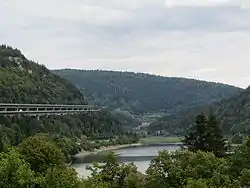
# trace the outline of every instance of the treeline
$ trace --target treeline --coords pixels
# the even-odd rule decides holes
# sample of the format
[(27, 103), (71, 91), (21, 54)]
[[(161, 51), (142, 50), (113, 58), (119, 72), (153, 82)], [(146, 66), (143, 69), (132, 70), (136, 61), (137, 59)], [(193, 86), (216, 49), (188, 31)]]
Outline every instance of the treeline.
[(221, 130), (215, 116), (207, 117), (201, 113), (196, 119), (195, 123), (189, 130), (184, 140), (184, 148), (173, 153), (165, 151), (161, 151), (157, 157), (151, 161), (150, 165), (145, 175), (137, 172), (137, 168), (133, 163), (129, 164), (119, 163), (116, 159), (114, 155), (110, 154), (105, 157), (102, 164), (95, 163), (90, 169), (92, 173), (90, 177), (86, 178), (79, 178), (75, 170), (66, 164), (64, 155), (54, 140), (47, 136), (40, 134), (26, 139), (20, 144), (14, 148), (10, 148), (5, 152), (0, 154), (0, 187), (22, 188), (31, 187), (41, 188), (46, 187), (52, 188), (56, 187), (75, 188), (153, 188), (157, 187), (162, 188), (170, 187), (177, 188), (208, 188), (212, 187), (245, 188), (250, 186), (250, 137), (244, 143), (244, 144), (236, 148), (232, 154), (228, 155), (227, 150), (226, 143), (221, 134)]
[(154, 113), (161, 112), (174, 113), (182, 109), (199, 105), (207, 104), (227, 98), (241, 91), (241, 89), (223, 84), (213, 83), (189, 79), (179, 78), (172, 78), (152, 75), (139, 73), (105, 71), (93, 70), (95, 71), (79, 70), (65, 69), (52, 71), (61, 76), (82, 89), (86, 97), (93, 103), (108, 107), (112, 110), (117, 108), (131, 112), (134, 114), (140, 114), (152, 112)]
[(250, 112), (249, 108), (250, 104), (250, 88), (247, 89), (232, 97), (209, 105), (199, 106), (182, 110), (175, 114), (171, 114), (159, 119), (151, 124), (148, 128), (148, 130), (154, 132), (158, 130), (164, 130), (165, 133), (175, 135), (182, 135), (186, 133), (187, 128), (191, 125), (195, 118), (196, 114), (202, 111), (205, 114), (209, 114), (212, 110), (221, 123), (224, 134), (231, 135), (246, 135), (250, 134)]
[(84, 187), (125, 188), (153, 188), (157, 187), (162, 188), (170, 187), (175, 188), (207, 188), (214, 187), (241, 188), (250, 187), (250, 137), (242, 145), (233, 150), (229, 147), (231, 143), (227, 143), (223, 138), (219, 123), (214, 115), (205, 116), (204, 114), (201, 114), (196, 117), (196, 121), (193, 126), (190, 127), (183, 141), (184, 147), (180, 150), (173, 153), (165, 151), (161, 151), (157, 157), (151, 161), (150, 165), (146, 172), (146, 175), (138, 174), (136, 166), (133, 164), (119, 164), (116, 160), (114, 156), (108, 156), (104, 160), (104, 165), (98, 164), (94, 164), (94, 167), (89, 169), (92, 171), (92, 176), (83, 180), (80, 186)]
[[(47, 133), (60, 145), (66, 156), (72, 155), (82, 150), (92, 150), (102, 146), (123, 143), (129, 143), (138, 139), (131, 133), (124, 129), (118, 118), (106, 111), (96, 113), (86, 113), (75, 115), (40, 117), (39, 120), (34, 117), (8, 117), (0, 116), (0, 152), (4, 151), (11, 145), (15, 146), (22, 142), (27, 137), (36, 135), (38, 133)], [(87, 104), (83, 93), (73, 85), (64, 79), (54, 74), (44, 66), (29, 60), (18, 50), (5, 45), (0, 45), (0, 103), (39, 103), (62, 104)]]
[(41, 117), (39, 120), (34, 117), (15, 117), (11, 118), (2, 116), (0, 116), (0, 133), (0, 152), (6, 150), (9, 146), (13, 145), (17, 145), (21, 142), (26, 138), (34, 135), (38, 133), (46, 133), (52, 137), (55, 141), (59, 143), (60, 148), (64, 151), (65, 156), (73, 155), (83, 150), (87, 150), (89, 151), (100, 148), (102, 146), (106, 146), (122, 144), (127, 144), (138, 141), (138, 137), (132, 133), (124, 130), (121, 124), (108, 113), (102, 112), (97, 113), (93, 113), (77, 115), (65, 116), (59, 116)]
[(249, 176), (250, 177), (249, 153), (250, 147), (250, 139), (244, 145), (236, 149), (234, 154), (226, 158), (218, 158), (213, 153), (200, 151), (196, 152), (192, 152), (187, 150), (183, 150), (172, 153), (165, 151), (161, 151), (155, 159), (151, 161), (149, 168), (147, 170), (145, 175), (138, 173), (135, 164), (121, 164), (116, 161), (114, 156), (109, 156), (104, 159), (104, 165), (97, 164), (96, 163), (92, 169), (92, 177), (83, 180), (79, 187), (88, 188), (156, 188), (154, 187), (163, 188), (171, 187), (174, 188), (208, 188), (215, 187), (238, 188), (246, 188), (250, 186)]

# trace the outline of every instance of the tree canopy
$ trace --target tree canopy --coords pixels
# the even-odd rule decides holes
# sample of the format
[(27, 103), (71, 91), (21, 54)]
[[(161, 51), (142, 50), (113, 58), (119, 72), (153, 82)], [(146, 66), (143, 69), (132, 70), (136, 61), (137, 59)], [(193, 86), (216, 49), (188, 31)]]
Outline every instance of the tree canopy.
[(204, 105), (182, 109), (177, 113), (173, 114), (169, 114), (152, 123), (149, 128), (149, 130), (164, 130), (171, 134), (179, 134), (184, 135), (187, 129), (192, 123), (195, 119), (196, 115), (201, 112), (208, 115), (212, 109), (217, 118), (221, 123), (221, 127), (224, 133), (234, 135), (239, 134), (250, 135), (250, 112), (249, 108), (250, 104), (250, 87), (233, 96), (232, 97), (226, 98), (221, 101), (213, 103), (209, 105)]
[[(76, 153), (81, 149), (77, 145), (77, 143), (82, 143), (82, 136), (86, 136), (88, 140), (99, 139), (115, 139), (115, 137), (122, 136), (128, 132), (123, 127), (118, 118), (106, 111), (102, 111), (97, 113), (85, 113), (77, 115), (57, 116), (41, 117), (39, 120), (34, 117), (8, 117), (0, 116), (0, 152), (6, 150), (11, 145), (17, 145), (25, 139), (38, 133), (48, 133), (58, 138), (58, 144), (61, 137), (60, 146), (62, 147), (65, 154), (67, 153), (72, 155)], [(0, 103), (41, 103), (64, 104), (87, 104), (86, 100), (82, 92), (72, 84), (60, 77), (54, 74), (44, 66), (29, 60), (18, 50), (5, 45), (0, 45)], [(94, 149), (97, 145), (88, 147), (88, 149)], [(87, 145), (91, 144), (85, 143)]]
[(83, 94), (75, 87), (64, 79), (54, 74), (45, 67), (27, 59), (19, 50), (9, 47), (5, 45), (0, 45), (0, 89), (1, 93), (0, 100), (1, 103), (41, 103), (64, 104), (86, 104)]
[(215, 116), (211, 114), (207, 117), (203, 114), (201, 114), (197, 116), (195, 124), (189, 128), (188, 133), (185, 137), (184, 141), (183, 139), (184, 146), (188, 147), (188, 149), (192, 151), (196, 151), (200, 150), (203, 151), (212, 152), (217, 156), (224, 156), (226, 152), (225, 143), (220, 126), (219, 126)]
[(5, 153), (0, 153), (0, 187), (5, 188), (19, 188), (34, 187), (39, 181), (39, 179), (35, 177), (35, 172), (30, 169), (30, 164), (22, 158), (22, 156), (14, 149), (10, 149)]
[(65, 163), (66, 161), (62, 152), (58, 146), (46, 136), (42, 135), (35, 135), (37, 136), (30, 137), (26, 139), (18, 146), (18, 150), (24, 157), (27, 162), (31, 165), (31, 169), (32, 169), (38, 172), (43, 173), (49, 168), (57, 165), (61, 165)]
[(175, 113), (175, 112), (185, 108), (204, 104), (209, 104), (215, 101), (219, 101), (225, 98), (227, 98), (241, 91), (241, 89), (231, 86), (223, 84), (201, 81), (190, 79), (165, 77), (139, 73), (92, 70), (94, 71), (81, 70), (66, 69), (62, 70), (56, 70), (55, 73), (61, 76), (82, 89), (85, 95), (90, 102), (104, 106), (107, 106), (111, 109), (115, 109), (120, 108), (127, 111), (138, 114), (152, 112), (158, 112)]

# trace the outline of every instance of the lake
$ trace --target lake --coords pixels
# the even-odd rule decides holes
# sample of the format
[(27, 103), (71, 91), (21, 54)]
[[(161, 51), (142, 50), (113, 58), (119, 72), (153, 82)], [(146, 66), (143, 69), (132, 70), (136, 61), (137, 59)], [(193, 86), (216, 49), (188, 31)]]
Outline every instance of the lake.
[[(144, 173), (147, 169), (149, 167), (150, 161), (158, 155), (158, 152), (163, 150), (174, 151), (180, 148), (181, 144), (176, 143), (170, 144), (172, 143), (168, 144), (151, 146), (144, 146), (136, 147), (121, 149), (114, 151), (113, 152), (118, 155), (118, 159), (123, 162), (125, 163), (129, 163), (134, 162), (134, 163), (137, 167), (139, 172)], [(85, 157), (79, 161), (80, 160), (76, 161), (78, 163), (73, 165), (73, 166), (76, 170), (80, 176), (85, 177), (90, 176), (90, 171), (86, 169), (86, 167), (91, 165), (94, 161), (100, 162), (101, 160), (101, 156), (95, 155), (93, 156), (89, 156)]]

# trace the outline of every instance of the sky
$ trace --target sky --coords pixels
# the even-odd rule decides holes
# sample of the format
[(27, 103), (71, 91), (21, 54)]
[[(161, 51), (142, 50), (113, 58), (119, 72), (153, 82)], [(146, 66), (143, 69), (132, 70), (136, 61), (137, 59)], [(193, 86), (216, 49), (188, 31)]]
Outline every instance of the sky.
[(192, 78), (225, 83), (242, 87), (247, 87), (250, 83), (250, 0), (42, 0), (0, 0), (0, 43), (10, 45), (21, 50), (27, 58), (45, 65), (51, 69), (65, 68), (117, 70), (150, 73), (164, 76)]

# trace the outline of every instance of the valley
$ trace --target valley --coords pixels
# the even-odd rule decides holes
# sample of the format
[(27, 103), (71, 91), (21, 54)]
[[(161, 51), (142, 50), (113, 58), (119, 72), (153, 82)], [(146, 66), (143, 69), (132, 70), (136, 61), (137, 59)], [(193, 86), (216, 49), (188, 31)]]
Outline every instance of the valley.
[(250, 188), (250, 78), (249, 74), (250, 24), (250, 0), (69, 0), (0, 0), (0, 188)]
[[(0, 118), (0, 188), (10, 184), (19, 187), (59, 187), (104, 188), (119, 187), (129, 188), (128, 183), (134, 188), (154, 188), (160, 182), (165, 186), (180, 187), (185, 181), (185, 185), (199, 184), (201, 178), (209, 188), (219, 185), (226, 187), (245, 186), (249, 171), (249, 139), (247, 138), (250, 133), (248, 116), (250, 99), (249, 87), (245, 90), (240, 88), (228, 85), (191, 79), (165, 77), (139, 73), (126, 72), (73, 70), (69, 69), (57, 70), (49, 70), (44, 66), (29, 60), (17, 49), (4, 45), (0, 45), (0, 105), (1, 109)], [(82, 161), (78, 164), (72, 161), (72, 156), (80, 156)], [(203, 176), (203, 169), (209, 169), (209, 176)], [(163, 177), (162, 173), (169, 173), (171, 178)], [(91, 110), (90, 105), (94, 105), (98, 110)], [(85, 179), (79, 179), (78, 174), (83, 175)], [(183, 179), (178, 182), (178, 173)], [(88, 171), (84, 168), (90, 165)], [(220, 178), (219, 184), (215, 178)], [(115, 155), (109, 153), (113, 150)], [(6, 173), (11, 175), (7, 178)]]
[[(162, 135), (177, 135), (181, 134), (181, 126), (188, 127), (180, 122), (177, 126), (173, 121), (173, 127), (177, 127), (171, 130), (163, 123), (159, 125), (157, 122), (160, 122), (161, 118), (170, 117), (174, 117), (183, 112), (188, 111), (197, 115), (200, 111), (194, 109), (204, 106), (208, 106), (230, 98), (242, 91), (242, 89), (233, 86), (217, 83), (201, 81), (190, 79), (165, 77), (139, 73), (92, 70), (88, 71), (84, 70), (64, 69), (62, 70), (53, 70), (54, 73), (66, 79), (80, 89), (88, 99), (91, 104), (106, 106), (109, 111), (129, 127), (137, 127), (143, 124), (151, 124), (150, 128), (145, 130), (151, 134), (156, 135), (158, 134), (155, 132), (162, 132)], [(182, 118), (177, 117), (176, 121)], [(172, 126), (172, 122), (171, 121), (169, 126)]]

